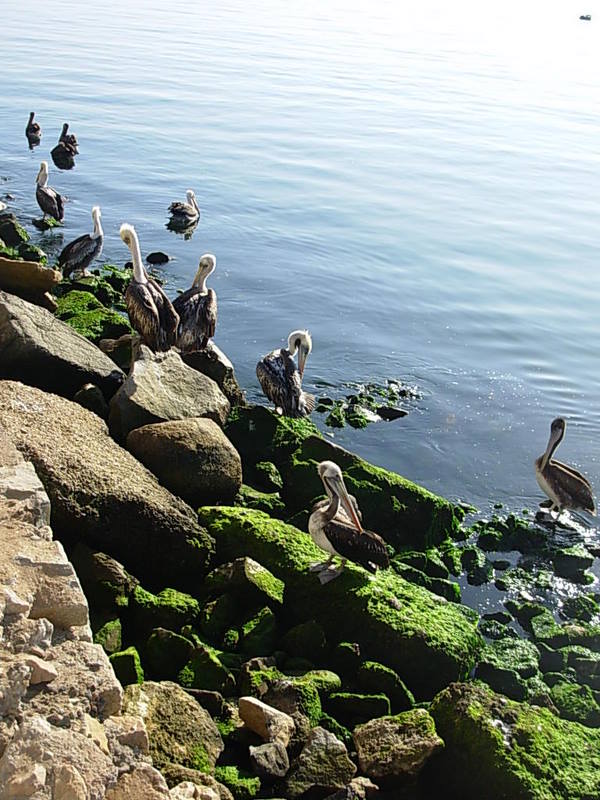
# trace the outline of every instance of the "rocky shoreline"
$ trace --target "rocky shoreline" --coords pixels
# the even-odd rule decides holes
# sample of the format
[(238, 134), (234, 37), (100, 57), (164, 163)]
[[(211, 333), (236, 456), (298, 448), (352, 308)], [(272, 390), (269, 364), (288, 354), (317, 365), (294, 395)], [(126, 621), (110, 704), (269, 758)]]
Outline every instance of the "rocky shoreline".
[[(3, 449), (3, 545), (0, 561), (4, 596), (0, 720), (0, 797), (121, 799), (126, 797), (279, 798), (589, 798), (600, 796), (600, 633), (597, 597), (585, 590), (594, 554), (581, 543), (560, 547), (532, 522), (510, 516), (466, 526), (464, 509), (331, 443), (309, 420), (291, 420), (245, 402), (230, 361), (215, 347), (182, 358), (175, 349), (161, 355), (133, 346), (127, 321), (119, 312), (129, 272), (110, 266), (74, 283), (58, 281), (39, 263), (0, 258), (0, 413)], [(385, 536), (392, 567), (373, 576), (350, 563), (341, 577), (322, 587), (308, 566), (323, 557), (306, 532), (310, 504), (323, 493), (315, 464), (331, 459), (341, 467), (348, 490), (357, 498), (367, 526)], [(474, 585), (492, 582), (507, 595), (506, 610), (482, 617), (462, 604), (458, 578)], [(556, 575), (573, 587), (561, 622), (527, 590)], [(50, 569), (51, 585), (21, 582), (34, 569), (22, 555), (39, 540), (62, 558), (37, 558), (40, 574)], [(535, 570), (499, 557), (506, 550), (536, 557)], [(69, 752), (69, 739), (93, 750), (86, 768)], [(49, 602), (76, 606), (79, 616), (58, 621)], [(73, 565), (48, 537), (47, 520)], [(15, 469), (27, 490), (15, 489)], [(89, 676), (70, 683), (79, 668)]]

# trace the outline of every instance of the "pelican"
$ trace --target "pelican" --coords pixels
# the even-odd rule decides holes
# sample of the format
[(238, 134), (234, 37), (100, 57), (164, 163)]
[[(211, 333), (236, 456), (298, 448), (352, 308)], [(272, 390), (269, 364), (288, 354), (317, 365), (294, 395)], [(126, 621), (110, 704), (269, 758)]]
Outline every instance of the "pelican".
[[(256, 374), (266, 397), (274, 403), (278, 412), (291, 417), (302, 417), (307, 416), (315, 409), (315, 396), (302, 391), (301, 384), (306, 360), (312, 349), (312, 340), (307, 330), (296, 330), (289, 334), (287, 347), (272, 351), (259, 361), (256, 368)], [(298, 350), (298, 366), (296, 366), (293, 357)]]
[(216, 266), (216, 257), (211, 254), (205, 254), (200, 259), (198, 269), (191, 288), (174, 299), (173, 306), (180, 318), (178, 330), (177, 346), (184, 352), (205, 349), (210, 338), (214, 337), (217, 319), (217, 298), (214, 289), (206, 289), (206, 280), (214, 270)]
[(550, 513), (557, 511), (559, 516), (564, 509), (584, 510), (596, 515), (596, 510), (591, 485), (587, 479), (576, 469), (551, 458), (564, 437), (566, 428), (566, 421), (560, 417), (552, 420), (549, 440), (545, 452), (535, 460), (535, 469), (537, 481), (541, 489), (550, 498), (550, 502), (545, 504), (550, 507)]
[(60, 222), (64, 219), (64, 198), (56, 191), (47, 185), (48, 179), (48, 165), (46, 161), (41, 161), (40, 168), (36, 180), (36, 197), (38, 204), (43, 212), (45, 218), (47, 214)]
[(200, 213), (200, 209), (196, 200), (195, 194), (193, 190), (189, 189), (186, 193), (187, 202), (176, 201), (170, 204), (169, 208), (169, 212), (172, 216), (171, 223), (183, 227), (187, 227), (199, 219)]
[(74, 155), (79, 153), (78, 148), (78, 142), (76, 136), (73, 134), (68, 134), (68, 129), (69, 127), (68, 123), (64, 123), (63, 126), (62, 131), (59, 137), (59, 144), (62, 143), (68, 147)]
[(130, 321), (132, 325), (140, 335), (142, 342), (155, 351), (168, 350), (176, 341), (179, 318), (170, 301), (158, 283), (147, 275), (143, 265), (138, 237), (133, 226), (126, 223), (120, 227), (120, 237), (130, 250), (133, 264), (133, 277), (125, 292), (125, 300)]
[[(318, 546), (330, 554), (327, 562), (311, 565), (310, 570), (319, 572), (319, 579), (322, 584), (329, 582), (341, 574), (348, 559), (359, 564), (374, 573), (378, 567), (385, 568), (390, 565), (385, 541), (375, 533), (363, 530), (354, 505), (345, 487), (341, 470), (338, 465), (331, 461), (323, 461), (316, 467), (330, 499), (326, 507), (320, 502), (310, 515), (308, 527), (311, 537)], [(340, 569), (331, 571), (330, 567), (336, 554), (343, 560)]]
[(65, 277), (76, 271), (86, 274), (86, 268), (102, 253), (104, 235), (101, 223), (101, 212), (99, 206), (94, 206), (91, 213), (94, 226), (92, 234), (85, 234), (77, 238), (65, 246), (58, 257), (58, 263)]
[(30, 112), (29, 119), (27, 124), (25, 132), (31, 149), (35, 145), (39, 144), (41, 139), (41, 133), (42, 133), (40, 125), (34, 121), (35, 112)]

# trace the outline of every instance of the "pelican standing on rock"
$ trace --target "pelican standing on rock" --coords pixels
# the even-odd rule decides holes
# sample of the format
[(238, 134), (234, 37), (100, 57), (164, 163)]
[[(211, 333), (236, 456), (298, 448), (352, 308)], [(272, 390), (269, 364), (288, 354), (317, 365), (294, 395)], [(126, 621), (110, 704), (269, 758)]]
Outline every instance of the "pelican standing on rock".
[(64, 198), (52, 188), (48, 186), (48, 163), (42, 160), (36, 180), (36, 198), (39, 206), (43, 212), (45, 218), (47, 214), (61, 223), (64, 218)]
[(68, 276), (75, 271), (86, 274), (86, 268), (102, 253), (104, 236), (101, 224), (101, 212), (99, 206), (94, 206), (91, 213), (94, 226), (92, 234), (84, 234), (65, 246), (58, 257), (58, 264), (62, 270), (64, 278)]
[(30, 112), (29, 119), (26, 128), (26, 135), (31, 149), (35, 145), (39, 144), (41, 139), (41, 133), (42, 133), (40, 125), (34, 121), (35, 112)]
[(132, 225), (125, 223), (120, 228), (120, 237), (130, 250), (133, 264), (133, 277), (125, 292), (125, 300), (130, 321), (135, 330), (140, 334), (142, 342), (154, 351), (166, 351), (176, 342), (179, 317), (169, 299), (155, 280), (147, 275), (143, 265), (138, 237)]
[(596, 511), (592, 488), (588, 480), (578, 470), (551, 458), (564, 437), (566, 429), (566, 421), (560, 417), (553, 420), (547, 447), (544, 453), (536, 459), (535, 464), (536, 477), (540, 487), (549, 498), (551, 502), (544, 504), (550, 507), (550, 513), (557, 511), (559, 516), (564, 509), (583, 510), (595, 515)]
[(215, 290), (206, 288), (206, 281), (216, 267), (216, 257), (211, 254), (205, 254), (200, 259), (198, 269), (191, 288), (175, 298), (172, 304), (179, 316), (177, 345), (181, 351), (186, 352), (205, 349), (210, 338), (214, 337), (217, 320), (217, 299)]
[(169, 212), (172, 216), (171, 223), (178, 226), (185, 227), (189, 226), (198, 220), (200, 215), (200, 209), (196, 200), (195, 194), (193, 190), (189, 189), (186, 193), (187, 202), (175, 201), (169, 206)]
[[(330, 554), (328, 561), (311, 565), (310, 570), (319, 573), (319, 579), (322, 585), (341, 575), (347, 560), (350, 560), (361, 565), (371, 572), (375, 572), (379, 568), (389, 567), (389, 558), (385, 541), (375, 533), (363, 530), (353, 502), (346, 489), (341, 470), (338, 465), (331, 461), (323, 461), (318, 466), (318, 473), (330, 498), (328, 504), (318, 503), (314, 508), (309, 519), (309, 532), (315, 544)], [(343, 559), (339, 570), (330, 570), (335, 555)]]
[[(315, 404), (314, 396), (303, 391), (301, 385), (306, 360), (312, 349), (312, 340), (307, 330), (296, 330), (289, 334), (287, 348), (275, 350), (264, 356), (257, 364), (256, 373), (265, 396), (274, 403), (278, 412), (290, 417), (301, 417), (308, 416), (314, 410)], [(298, 350), (298, 367), (294, 361), (293, 356)]]
[(69, 126), (68, 123), (64, 123), (63, 126), (62, 131), (59, 137), (59, 144), (62, 143), (68, 147), (72, 152), (74, 154), (79, 154), (77, 137), (73, 134), (69, 134), (68, 131)]

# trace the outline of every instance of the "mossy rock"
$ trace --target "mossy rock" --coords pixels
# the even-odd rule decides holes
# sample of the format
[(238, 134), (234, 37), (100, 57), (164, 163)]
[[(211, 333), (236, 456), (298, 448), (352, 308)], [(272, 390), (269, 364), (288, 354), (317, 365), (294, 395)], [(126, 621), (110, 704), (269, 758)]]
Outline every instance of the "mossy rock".
[(123, 295), (133, 276), (133, 270), (129, 268), (123, 268), (107, 263), (102, 266), (101, 276), (119, 295)]
[(108, 657), (117, 678), (123, 686), (134, 684), (140, 684), (144, 682), (144, 674), (139, 655), (135, 647), (132, 646), (124, 650), (114, 653)]
[(167, 587), (155, 595), (140, 586), (136, 586), (130, 599), (129, 612), (127, 620), (133, 636), (141, 638), (145, 641), (154, 628), (164, 628), (174, 631), (180, 630), (182, 626), (194, 622), (198, 619), (200, 610), (198, 601), (190, 595)]
[(479, 548), (473, 545), (469, 545), (463, 549), (461, 556), (461, 563), (467, 574), (468, 583), (475, 586), (479, 586), (490, 581), (493, 576), (493, 568), (491, 563), (483, 551)]
[(100, 301), (91, 293), (87, 291), (74, 290), (57, 298), (56, 316), (71, 326), (75, 330), (90, 341), (97, 343), (102, 339), (107, 338), (116, 339), (125, 334), (132, 333), (133, 329), (127, 319), (117, 312), (104, 307)]
[(215, 778), (229, 789), (235, 800), (252, 800), (259, 795), (261, 784), (259, 778), (241, 770), (236, 766), (216, 766), (214, 774)]
[(397, 561), (402, 562), (422, 572), (432, 578), (449, 579), (449, 570), (437, 549), (433, 548), (424, 552), (412, 550), (398, 553), (396, 557)]
[(284, 582), (278, 578), (270, 571), (251, 557), (240, 557), (219, 566), (206, 576), (203, 586), (204, 591), (212, 595), (230, 592), (242, 601), (245, 607), (260, 604), (265, 604), (275, 608), (280, 607), (283, 601), (284, 587)]
[(505, 519), (495, 516), (489, 521), (482, 520), (478, 521), (471, 526), (468, 532), (478, 534), (477, 543), (480, 548), (486, 551), (506, 551), (517, 550), (524, 553), (543, 552), (547, 545), (547, 531), (525, 519), (510, 514)]
[(394, 670), (376, 662), (366, 661), (359, 668), (356, 680), (358, 686), (362, 691), (374, 693), (382, 692), (390, 699), (391, 710), (394, 714), (411, 709), (414, 705), (414, 697), (408, 688)]
[(323, 712), (319, 722), (319, 726), (332, 733), (349, 748), (353, 748), (352, 732), (327, 713)]
[(364, 694), (345, 692), (337, 692), (330, 695), (326, 702), (326, 709), (329, 714), (346, 726), (351, 729), (372, 719), (390, 715), (390, 700), (384, 693), (370, 694)]
[(302, 675), (303, 681), (312, 683), (317, 690), (321, 699), (325, 698), (332, 693), (340, 690), (342, 685), (340, 677), (334, 671), (323, 669), (312, 669)]
[(240, 630), (240, 636), (239, 647), (242, 652), (250, 656), (267, 655), (273, 651), (277, 638), (277, 625), (274, 613), (269, 607), (263, 607), (243, 623)]
[(94, 642), (101, 645), (107, 654), (112, 654), (120, 651), (122, 646), (122, 628), (120, 619), (116, 618), (108, 621), (101, 626), (94, 636)]
[(88, 291), (74, 290), (58, 297), (57, 302), (57, 308), (55, 315), (60, 319), (65, 321), (79, 314), (104, 308), (103, 304), (92, 294)]
[(323, 495), (323, 486), (317, 472), (317, 464), (324, 460), (332, 460), (342, 469), (346, 486), (349, 492), (355, 496), (362, 513), (365, 527), (378, 532), (395, 548), (410, 547), (429, 548), (443, 541), (459, 531), (462, 512), (446, 500), (394, 473), (371, 464), (358, 456), (319, 437), (310, 436), (281, 468), (284, 485), (282, 497), (290, 513), (309, 509), (315, 498)]
[(600, 707), (594, 698), (592, 691), (588, 686), (581, 686), (566, 682), (558, 682), (550, 690), (550, 696), (560, 715), (564, 719), (578, 722), (589, 727), (600, 728)]
[(568, 655), (566, 650), (555, 650), (542, 642), (538, 642), (537, 647), (540, 654), (539, 665), (540, 671), (544, 673), (561, 672), (566, 668)]
[(287, 515), (286, 508), (278, 493), (267, 493), (259, 491), (249, 486), (242, 485), (236, 499), (236, 505), (265, 512), (271, 516), (284, 519)]
[(231, 672), (222, 663), (219, 658), (218, 651), (206, 645), (197, 645), (190, 660), (183, 666), (177, 677), (178, 682), (185, 687), (217, 691), (227, 696), (233, 694), (235, 687), (235, 680)]
[(564, 602), (561, 610), (564, 616), (569, 618), (588, 622), (600, 612), (600, 606), (596, 600), (589, 595), (578, 595), (576, 596), (567, 598)]
[(374, 576), (349, 563), (340, 577), (322, 587), (309, 568), (310, 564), (323, 559), (323, 554), (307, 534), (258, 512), (240, 508), (209, 507), (198, 510), (200, 521), (215, 539), (219, 559), (228, 560), (247, 554), (266, 567), (285, 583), (284, 611), (293, 616), (300, 610), (305, 619), (314, 619), (321, 625), (332, 642), (346, 640), (356, 640), (365, 656), (394, 668), (419, 697), (429, 697), (452, 680), (466, 675), (473, 665), (482, 642), (476, 630), (477, 619), (464, 613), (461, 606), (444, 602), (426, 590), (405, 581), (390, 570), (380, 571)]
[(454, 544), (450, 539), (447, 539), (438, 546), (437, 550), (442, 561), (448, 570), (450, 574), (456, 577), (460, 575), (462, 571), (461, 553), (461, 549)]
[(555, 572), (559, 576), (575, 582), (586, 582), (584, 573), (592, 564), (594, 560), (593, 555), (581, 544), (566, 548), (562, 548), (553, 552), (551, 557)]
[(105, 308), (124, 308), (122, 293), (115, 290), (111, 284), (103, 277), (93, 274), (89, 274), (77, 278), (73, 280), (64, 280), (54, 288), (54, 294), (60, 297), (73, 291), (83, 291), (92, 294)]
[(461, 603), (461, 592), (460, 587), (456, 582), (441, 578), (433, 578), (423, 572), (404, 562), (394, 558), (391, 563), (394, 570), (406, 580), (421, 586), (451, 602)]
[(147, 671), (154, 680), (175, 680), (183, 667), (189, 660), (195, 647), (190, 640), (172, 631), (162, 628), (156, 628), (149, 637), (144, 650), (144, 661)]
[(279, 679), (271, 682), (267, 691), (261, 698), (268, 704), (291, 715), (299, 713), (306, 717), (313, 727), (318, 725), (322, 712), (322, 706), (318, 689), (315, 683), (310, 678), (289, 676), (284, 676)]
[(270, 461), (261, 461), (253, 464), (248, 477), (251, 483), (266, 492), (279, 492), (283, 487), (283, 481), (280, 473), (275, 464)]
[(30, 237), (26, 230), (18, 223), (16, 217), (11, 212), (0, 214), (0, 237), (8, 248), (17, 248), (22, 243), (28, 242)]
[(279, 645), (281, 649), (294, 656), (302, 656), (312, 661), (319, 661), (323, 655), (326, 645), (326, 640), (325, 633), (322, 626), (314, 620), (309, 620), (293, 627), (281, 638)]
[(239, 602), (230, 594), (221, 594), (216, 599), (208, 601), (204, 604), (200, 612), (199, 624), (201, 632), (210, 640), (218, 644), (222, 643), (224, 635), (228, 630), (236, 628), (241, 615)]
[(329, 655), (328, 664), (346, 680), (351, 682), (355, 679), (362, 662), (362, 658), (360, 646), (357, 642), (339, 642), (334, 646)]
[(528, 696), (528, 688), (525, 680), (538, 674), (539, 653), (535, 645), (528, 641), (511, 638), (505, 638), (485, 646), (481, 659), (475, 671), (475, 677), (485, 682), (493, 689), (515, 700), (525, 700)]
[(472, 684), (452, 684), (436, 697), (430, 708), (438, 733), (445, 742), (445, 750), (436, 758), (435, 775), (443, 796), (453, 792), (466, 800), (550, 800), (561, 798), (572, 800), (587, 800), (600, 796), (600, 732), (557, 717), (547, 709), (506, 700), (485, 687)]
[(48, 258), (46, 253), (39, 247), (28, 242), (23, 242), (17, 246), (17, 250), (19, 257), (27, 261), (36, 262), (45, 265), (48, 263)]

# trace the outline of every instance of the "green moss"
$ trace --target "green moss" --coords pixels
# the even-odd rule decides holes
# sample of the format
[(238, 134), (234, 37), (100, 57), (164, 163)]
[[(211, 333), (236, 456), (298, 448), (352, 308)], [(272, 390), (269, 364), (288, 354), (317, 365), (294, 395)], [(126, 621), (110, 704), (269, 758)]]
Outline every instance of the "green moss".
[(7, 247), (17, 247), (22, 243), (28, 242), (30, 237), (26, 230), (18, 223), (12, 214), (6, 212), (0, 219), (0, 237)]
[(262, 461), (254, 464), (250, 476), (250, 481), (254, 484), (268, 492), (279, 492), (283, 486), (283, 482), (279, 471), (274, 463), (270, 461)]
[(312, 683), (317, 690), (321, 698), (325, 697), (341, 688), (341, 679), (337, 674), (329, 670), (322, 669), (320, 670), (313, 669), (301, 676), (303, 681)]
[(307, 534), (258, 512), (235, 508), (212, 507), (199, 509), (200, 521), (215, 539), (219, 557), (225, 561), (247, 553), (285, 582), (285, 607), (301, 610), (306, 617), (317, 621), (331, 640), (355, 640), (369, 657), (393, 668), (420, 695), (429, 696), (452, 680), (467, 673), (473, 664), (481, 643), (474, 620), (465, 615), (457, 605), (443, 602), (426, 590), (405, 581), (390, 570), (379, 571), (374, 577), (350, 563), (339, 578), (322, 587), (308, 569), (311, 563), (322, 560), (323, 555)]
[(154, 628), (164, 628), (177, 631), (185, 624), (192, 623), (198, 618), (200, 609), (197, 600), (190, 595), (170, 588), (166, 588), (156, 595), (145, 590), (140, 586), (136, 586), (131, 597), (130, 608), (130, 623), (135, 635), (146, 638)]
[(132, 646), (124, 650), (114, 653), (108, 657), (118, 679), (123, 686), (131, 684), (141, 684), (144, 680), (144, 674), (139, 655), (135, 647)]
[(187, 688), (195, 688), (221, 692), (226, 695), (232, 694), (235, 688), (235, 681), (232, 674), (222, 663), (216, 650), (207, 645), (198, 645), (191, 658), (180, 671), (177, 677), (178, 683)]
[(98, 630), (94, 636), (94, 642), (101, 645), (107, 654), (111, 654), (119, 651), (122, 646), (122, 632), (121, 621), (118, 619), (113, 619), (108, 621)]
[(513, 702), (497, 696), (487, 688), (470, 684), (453, 684), (436, 697), (430, 708), (438, 732), (445, 742), (445, 751), (436, 759), (436, 774), (444, 793), (455, 791), (467, 800), (484, 797), (488, 800), (503, 800), (521, 798), (525, 800), (554, 800), (559, 797), (574, 800), (587, 800), (600, 796), (600, 732), (593, 731), (577, 723), (559, 719), (547, 709)]
[(46, 253), (39, 247), (30, 243), (23, 242), (17, 247), (17, 251), (20, 258), (27, 261), (36, 262), (45, 265), (48, 263), (48, 258)]
[(119, 268), (118, 266), (110, 264), (103, 264), (101, 273), (102, 277), (118, 294), (123, 295), (133, 276), (133, 270), (128, 268), (129, 269)]
[(189, 760), (190, 768), (205, 773), (210, 773), (212, 766), (207, 752), (205, 748), (202, 744), (197, 744), (191, 747), (189, 753)]
[(358, 687), (363, 691), (375, 693), (382, 692), (389, 698), (392, 712), (396, 713), (410, 709), (414, 704), (414, 697), (395, 671), (377, 662), (365, 661), (359, 668), (356, 679)]
[(586, 582), (584, 572), (592, 565), (594, 558), (590, 552), (582, 545), (578, 544), (567, 548), (562, 548), (553, 552), (551, 557), (554, 568), (556, 574), (560, 576), (576, 582)]
[(323, 653), (326, 645), (326, 639), (324, 631), (321, 625), (314, 620), (310, 620), (299, 624), (290, 629), (280, 641), (280, 648), (288, 653), (292, 655), (305, 657), (313, 661), (319, 660)]
[(51, 216), (46, 216), (45, 218), (37, 219), (32, 219), (32, 224), (37, 228), (43, 232), (55, 228), (64, 226), (63, 224)]
[(153, 631), (148, 640), (144, 652), (144, 660), (147, 670), (155, 680), (175, 680), (180, 671), (189, 659), (193, 650), (193, 644), (187, 638), (162, 628), (158, 628)]
[(567, 598), (564, 602), (562, 608), (562, 613), (566, 616), (572, 619), (582, 620), (588, 622), (600, 612), (600, 607), (594, 598), (589, 595), (578, 595), (578, 596)]
[(588, 686), (580, 686), (566, 682), (559, 682), (552, 687), (550, 691), (551, 698), (563, 719), (579, 722), (590, 727), (600, 727), (600, 707), (594, 698), (592, 691)]
[(363, 694), (344, 692), (330, 694), (327, 700), (326, 706), (327, 712), (349, 728), (353, 728), (357, 725), (362, 724), (372, 719), (390, 715), (390, 700), (384, 693), (370, 694)]
[(235, 800), (251, 800), (258, 795), (260, 788), (260, 779), (242, 771), (235, 766), (216, 766), (214, 774), (215, 778), (229, 789)]
[(456, 583), (447, 579), (431, 577), (420, 570), (415, 568), (404, 562), (394, 558), (391, 563), (394, 570), (406, 580), (421, 586), (451, 602), (461, 603), (461, 595), (460, 586)]
[(283, 600), (284, 582), (278, 578), (269, 570), (252, 558), (248, 557), (240, 557), (219, 566), (208, 575), (204, 582), (204, 590), (210, 594), (230, 592), (243, 602), (246, 609), (249, 605), (264, 604), (277, 608), (281, 606)]
[(345, 427), (346, 422), (345, 415), (342, 403), (338, 401), (325, 419), (325, 424), (330, 427), (335, 428), (340, 428)]
[(346, 417), (346, 421), (352, 428), (359, 429), (365, 428), (369, 424), (370, 420), (360, 405), (351, 405), (346, 411), (345, 415)]
[(57, 308), (55, 315), (60, 319), (64, 321), (85, 312), (92, 311), (105, 308), (101, 303), (91, 292), (73, 290), (62, 296), (57, 299)]
[(276, 631), (276, 622), (274, 614), (270, 608), (265, 607), (251, 616), (242, 626), (240, 633), (240, 649), (249, 656), (268, 655), (274, 648), (277, 636)]
[(353, 748), (353, 740), (351, 731), (340, 723), (327, 713), (323, 712), (319, 721), (319, 725), (332, 733), (349, 748)]
[(242, 485), (236, 499), (236, 505), (265, 512), (272, 516), (282, 518), (286, 515), (286, 511), (285, 506), (278, 493), (264, 493), (246, 485)]
[(210, 640), (218, 644), (222, 642), (224, 635), (226, 631), (235, 627), (240, 615), (240, 607), (238, 603), (231, 594), (222, 594), (214, 600), (207, 602), (202, 608), (200, 614), (200, 629), (205, 636)]

